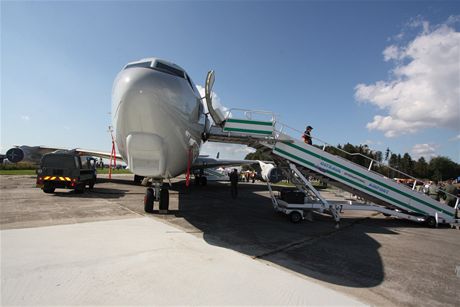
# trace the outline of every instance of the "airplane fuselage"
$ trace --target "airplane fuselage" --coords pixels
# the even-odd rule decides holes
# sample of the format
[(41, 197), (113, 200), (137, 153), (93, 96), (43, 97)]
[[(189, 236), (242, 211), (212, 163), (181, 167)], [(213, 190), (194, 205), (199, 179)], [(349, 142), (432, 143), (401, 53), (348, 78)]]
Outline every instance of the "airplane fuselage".
[(188, 165), (198, 156), (201, 144), (201, 134), (204, 128), (204, 113), (200, 96), (195, 86), (183, 69), (176, 65), (158, 59), (147, 59), (128, 64), (118, 75), (114, 83), (112, 95), (112, 122), (115, 133), (116, 142), (119, 152), (127, 163), (132, 172), (138, 175), (161, 179), (171, 178), (186, 172)]

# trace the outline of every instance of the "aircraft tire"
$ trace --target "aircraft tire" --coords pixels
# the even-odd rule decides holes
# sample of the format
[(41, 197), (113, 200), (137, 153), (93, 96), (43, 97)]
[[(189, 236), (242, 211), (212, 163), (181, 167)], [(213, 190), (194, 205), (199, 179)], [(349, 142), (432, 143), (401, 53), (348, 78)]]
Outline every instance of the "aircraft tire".
[(206, 186), (207, 184), (207, 177), (203, 176), (201, 177), (200, 178), (200, 185), (202, 186)]
[(169, 190), (165, 188), (161, 189), (160, 193), (159, 210), (166, 211), (169, 209)]
[(291, 222), (294, 223), (299, 223), (302, 219), (302, 217), (300, 213), (296, 211), (294, 211), (290, 213), (289, 217)]
[(75, 193), (78, 194), (83, 194), (85, 189), (85, 184), (80, 184), (76, 186), (75, 189)]
[(144, 178), (144, 176), (134, 175), (134, 183), (138, 184), (142, 184), (141, 183)]
[(146, 191), (144, 198), (144, 211), (148, 213), (152, 213), (153, 212), (154, 202), (154, 192), (152, 188), (147, 188)]

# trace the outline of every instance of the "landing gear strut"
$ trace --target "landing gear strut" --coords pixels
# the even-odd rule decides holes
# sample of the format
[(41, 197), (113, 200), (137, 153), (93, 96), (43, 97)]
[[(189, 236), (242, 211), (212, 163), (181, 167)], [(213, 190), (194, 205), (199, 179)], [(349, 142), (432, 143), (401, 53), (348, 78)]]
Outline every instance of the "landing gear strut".
[(146, 193), (144, 197), (144, 211), (148, 213), (153, 213), (154, 201), (159, 201), (159, 213), (167, 213), (169, 208), (169, 191), (167, 186), (160, 181), (153, 181), (154, 188), (150, 187), (146, 189)]
[(204, 169), (200, 169), (199, 172), (194, 173), (195, 179), (195, 185), (207, 186), (207, 178), (204, 173)]

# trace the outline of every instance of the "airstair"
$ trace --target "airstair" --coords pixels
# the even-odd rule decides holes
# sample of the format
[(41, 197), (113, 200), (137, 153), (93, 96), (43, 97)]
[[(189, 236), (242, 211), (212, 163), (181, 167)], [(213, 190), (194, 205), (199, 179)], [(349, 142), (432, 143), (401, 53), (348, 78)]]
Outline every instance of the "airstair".
[[(397, 182), (373, 170), (373, 166), (380, 163), (363, 155), (370, 162), (368, 167), (361, 166), (339, 156), (334, 155), (325, 151), (327, 143), (321, 148), (306, 144), (300, 139), (301, 132), (277, 122), (275, 116), (269, 112), (234, 109), (224, 112), (220, 110), (216, 111), (212, 105), (211, 92), (214, 81), (214, 73), (209, 72), (205, 89), (207, 107), (215, 125), (211, 127), (207, 133), (208, 140), (219, 142), (244, 144), (263, 151), (271, 155), (279, 168), (299, 190), (305, 192), (305, 199), (304, 204), (291, 205), (276, 197), (268, 181), (268, 187), (272, 196), (272, 200), (275, 208), (287, 214), (297, 213), (290, 217), (295, 221), (304, 217), (305, 210), (329, 211), (337, 223), (340, 219), (340, 212), (344, 210), (356, 210), (377, 211), (385, 214), (420, 222), (426, 222), (432, 226), (442, 223), (458, 224), (457, 211), (459, 204), (459, 198), (455, 196), (456, 200), (455, 206), (451, 207), (432, 198), (423, 193), (416, 190), (416, 183), (423, 181), (415, 179), (412, 187)], [(327, 202), (315, 188), (309, 182), (308, 177), (315, 177), (339, 188), (359, 196), (371, 202), (371, 205), (358, 205), (347, 203), (340, 204)], [(285, 132), (289, 129), (295, 130), (297, 138), (292, 137)]]

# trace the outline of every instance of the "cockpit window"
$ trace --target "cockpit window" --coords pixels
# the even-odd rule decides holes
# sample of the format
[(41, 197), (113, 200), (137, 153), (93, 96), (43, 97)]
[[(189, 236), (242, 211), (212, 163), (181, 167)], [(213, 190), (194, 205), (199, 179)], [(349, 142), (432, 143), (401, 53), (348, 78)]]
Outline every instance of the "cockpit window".
[(182, 70), (177, 69), (173, 67), (158, 61), (157, 60), (155, 67), (157, 69), (170, 74), (183, 78), (185, 78), (184, 73)]
[(186, 80), (187, 80), (189, 84), (192, 89), (193, 90), (194, 90), (194, 86), (193, 83), (188, 75), (186, 73)]
[(188, 83), (193, 91), (197, 94), (196, 88), (193, 82), (189, 76), (182, 70), (161, 62), (157, 60), (153, 68), (151, 65), (152, 63), (153, 62), (149, 61), (147, 62), (142, 62), (134, 63), (126, 65), (125, 69), (132, 68), (136, 67), (147, 68), (159, 71), (185, 79)]
[(151, 61), (147, 62), (144, 62), (129, 64), (124, 68), (126, 69), (135, 67), (150, 68), (151, 68)]

